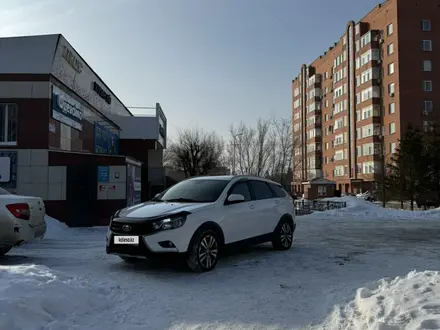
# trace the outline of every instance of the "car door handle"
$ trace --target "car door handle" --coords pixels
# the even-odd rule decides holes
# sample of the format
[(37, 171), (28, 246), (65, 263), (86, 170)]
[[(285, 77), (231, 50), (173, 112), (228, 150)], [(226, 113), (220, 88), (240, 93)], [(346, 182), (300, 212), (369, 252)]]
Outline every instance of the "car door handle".
[(249, 206), (250, 209), (254, 209), (256, 207), (253, 205), (249, 205)]
[(275, 201), (276, 204), (280, 204), (280, 201), (278, 200)]

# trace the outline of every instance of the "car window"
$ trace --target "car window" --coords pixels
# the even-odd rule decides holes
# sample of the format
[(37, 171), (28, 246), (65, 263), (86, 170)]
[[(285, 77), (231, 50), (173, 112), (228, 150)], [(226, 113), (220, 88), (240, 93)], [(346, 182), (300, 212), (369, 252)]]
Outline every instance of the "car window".
[(249, 180), (249, 184), (252, 190), (254, 196), (256, 200), (260, 200), (265, 199), (274, 198), (275, 196), (269, 186), (266, 182), (262, 181), (251, 180), (250, 182)]
[(282, 187), (276, 184), (270, 183), (269, 184), (271, 188), (275, 194), (275, 196), (279, 198), (286, 197), (286, 194)]
[(159, 195), (155, 200), (160, 201), (187, 202), (204, 203), (215, 202), (220, 196), (230, 181), (228, 180), (197, 179), (190, 179), (178, 183)]
[(251, 197), (249, 189), (246, 183), (239, 183), (235, 185), (231, 188), (230, 194), (239, 194), (244, 196), (245, 197), (245, 201), (250, 201), (251, 199)]

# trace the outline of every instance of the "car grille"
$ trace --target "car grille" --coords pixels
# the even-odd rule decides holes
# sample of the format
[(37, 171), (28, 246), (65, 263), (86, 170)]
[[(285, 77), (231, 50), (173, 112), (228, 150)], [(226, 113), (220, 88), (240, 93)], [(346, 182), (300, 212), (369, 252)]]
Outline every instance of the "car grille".
[[(137, 223), (130, 222), (126, 222), (118, 220), (113, 220), (110, 225), (110, 229), (113, 233), (131, 235), (145, 235), (152, 234), (154, 231), (152, 226), (152, 222), (135, 222)], [(131, 230), (129, 231), (124, 231), (123, 228), (125, 226), (130, 226)]]

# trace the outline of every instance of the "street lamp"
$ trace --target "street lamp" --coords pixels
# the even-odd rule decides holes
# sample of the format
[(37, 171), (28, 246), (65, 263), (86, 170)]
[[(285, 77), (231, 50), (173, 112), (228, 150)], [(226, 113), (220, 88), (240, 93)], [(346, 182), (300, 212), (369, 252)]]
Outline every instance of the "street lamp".
[(233, 151), (232, 168), (232, 174), (235, 175), (235, 151), (236, 143), (236, 139), (238, 136), (242, 136), (244, 134), (242, 133), (237, 133), (239, 134), (232, 135), (234, 143), (233, 141)]

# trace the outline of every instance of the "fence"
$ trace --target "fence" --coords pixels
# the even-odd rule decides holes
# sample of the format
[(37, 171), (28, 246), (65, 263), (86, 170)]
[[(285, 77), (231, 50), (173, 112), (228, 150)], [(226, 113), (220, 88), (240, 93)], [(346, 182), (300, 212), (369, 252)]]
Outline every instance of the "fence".
[(310, 214), (315, 211), (324, 211), (328, 210), (346, 208), (346, 202), (330, 201), (307, 200), (294, 200), (295, 210), (295, 215), (303, 215)]

